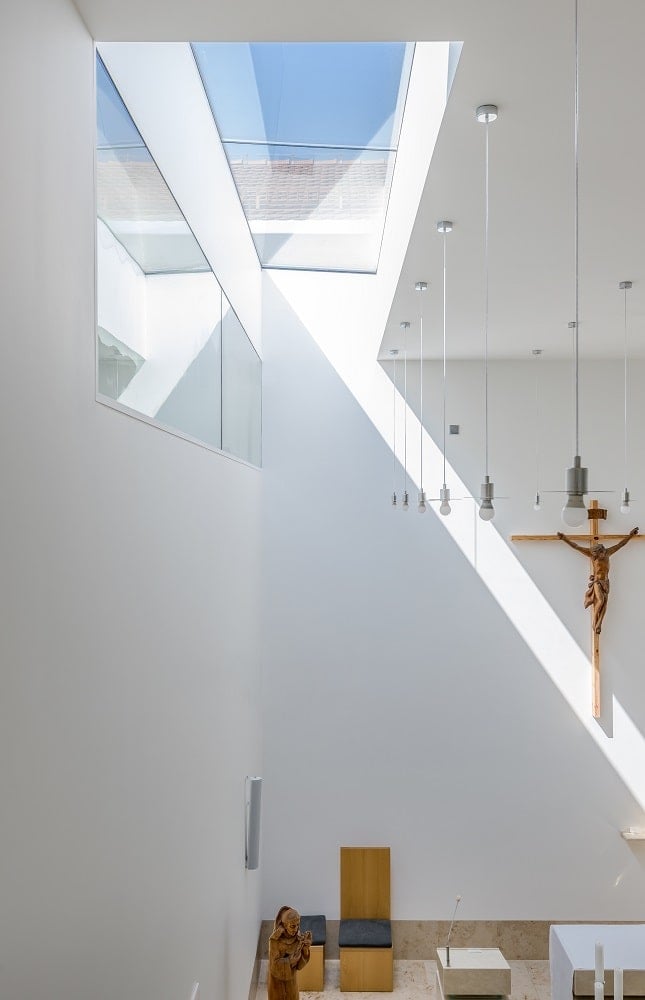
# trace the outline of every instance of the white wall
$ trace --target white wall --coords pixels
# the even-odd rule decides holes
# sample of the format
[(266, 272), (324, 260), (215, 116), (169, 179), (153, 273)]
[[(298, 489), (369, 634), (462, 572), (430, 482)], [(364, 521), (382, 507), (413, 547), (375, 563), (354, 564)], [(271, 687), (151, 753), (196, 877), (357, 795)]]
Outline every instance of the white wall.
[[(282, 903), (338, 917), (338, 849), (340, 844), (389, 844), (392, 848), (393, 917), (400, 919), (448, 919), (456, 893), (464, 894), (462, 919), (643, 919), (644, 856), (620, 838), (620, 828), (643, 824), (642, 768), (627, 780), (643, 754), (645, 680), (640, 665), (640, 590), (645, 552), (640, 541), (614, 558), (611, 602), (603, 635), (605, 713), (600, 727), (590, 719), (589, 675), (584, 667), (579, 679), (583, 708), (579, 716), (437, 517), (390, 510), (392, 456), (371, 418), (365, 384), (378, 382), (376, 364), (359, 358), (365, 328), (347, 321), (361, 295), (347, 278), (331, 279), (320, 303), (311, 303), (307, 276), (281, 276), (265, 283), (265, 464), (264, 539), (267, 570), (265, 638), (265, 856), (271, 859), (263, 885), (262, 914), (269, 919)], [(495, 367), (492, 372), (491, 469), (499, 491), (514, 499), (499, 503), (495, 526), (504, 540), (511, 532), (558, 531), (561, 498), (551, 498), (541, 516), (532, 512), (532, 369), (529, 364)], [(517, 550), (556, 613), (549, 617), (536, 602), (534, 626), (557, 634), (561, 618), (567, 655), (547, 664), (565, 688), (589, 642), (588, 619), (582, 607), (588, 564), (564, 545)], [(620, 365), (586, 371), (583, 456), (600, 488), (622, 488)], [(453, 377), (448, 416), (463, 429), (450, 454), (466, 481), (478, 488), (482, 459), (481, 366), (463, 366)], [(570, 370), (555, 365), (544, 393), (551, 410), (544, 436), (553, 457), (544, 471), (543, 486), (559, 489), (571, 457)], [(427, 375), (426, 414), (436, 430), (439, 416), (437, 367)], [(644, 492), (641, 443), (633, 460), (633, 496)], [(626, 712), (633, 722), (631, 739), (611, 735)], [(479, 538), (481, 521), (471, 515), (472, 538)], [(436, 476), (425, 481), (430, 494), (441, 485)], [(616, 515), (609, 530), (620, 531), (624, 522)], [(384, 427), (392, 419), (386, 393)], [(358, 386), (359, 404), (344, 382)], [(642, 403), (632, 426), (642, 427)], [(518, 597), (506, 586), (504, 598)]]
[(2, 312), (3, 351), (0, 430), (3, 461), (0, 722), (1, 849), (0, 856), (0, 996), (16, 1000), (188, 1000), (194, 979), (201, 981), (203, 1000), (242, 1000), (247, 994), (258, 927), (258, 873), (244, 871), (244, 775), (262, 772), (258, 686), (259, 473), (94, 402), (93, 45), (69, 0), (25, 0), (4, 13), (0, 44), (5, 154), (0, 161)]

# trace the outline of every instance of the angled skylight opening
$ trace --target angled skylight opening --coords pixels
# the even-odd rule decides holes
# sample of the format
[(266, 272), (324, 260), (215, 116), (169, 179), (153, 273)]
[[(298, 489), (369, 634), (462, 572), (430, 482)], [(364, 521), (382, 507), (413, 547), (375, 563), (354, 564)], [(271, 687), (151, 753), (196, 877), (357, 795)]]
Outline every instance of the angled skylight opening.
[(210, 268), (193, 234), (144, 142), (102, 61), (97, 57), (97, 214), (103, 223), (146, 274), (208, 272)]
[(414, 45), (403, 43), (196, 43), (192, 47), (262, 267), (376, 272), (413, 56)]

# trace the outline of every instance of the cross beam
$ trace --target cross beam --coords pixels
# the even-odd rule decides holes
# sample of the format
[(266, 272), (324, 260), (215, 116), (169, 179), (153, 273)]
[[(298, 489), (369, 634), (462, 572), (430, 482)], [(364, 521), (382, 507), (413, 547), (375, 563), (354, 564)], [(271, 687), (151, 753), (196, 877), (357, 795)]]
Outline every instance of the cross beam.
[[(602, 534), (599, 530), (599, 523), (607, 518), (607, 510), (600, 507), (597, 500), (592, 500), (587, 513), (589, 529), (588, 534), (565, 535), (561, 533), (537, 535), (518, 534), (510, 536), (512, 542), (529, 541), (555, 541), (564, 540), (572, 547), (584, 553), (589, 552), (591, 573), (585, 599), (585, 608), (592, 607), (592, 707), (593, 717), (598, 719), (601, 713), (600, 700), (600, 630), (604, 616), (609, 589), (608, 571), (609, 563), (608, 556), (621, 547), (634, 537), (645, 538), (645, 535), (637, 535), (638, 529), (634, 529), (630, 534)], [(600, 557), (591, 552), (592, 546), (600, 545)], [(604, 550), (604, 541), (612, 541), (616, 543), (608, 550)], [(589, 549), (579, 546), (578, 542), (588, 542)], [(602, 602), (602, 608), (597, 607)]]

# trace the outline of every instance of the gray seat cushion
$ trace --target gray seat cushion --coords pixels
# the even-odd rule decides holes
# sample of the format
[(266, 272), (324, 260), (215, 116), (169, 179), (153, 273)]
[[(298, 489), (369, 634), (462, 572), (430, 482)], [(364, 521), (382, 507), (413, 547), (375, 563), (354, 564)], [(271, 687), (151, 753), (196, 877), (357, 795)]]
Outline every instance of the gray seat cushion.
[(363, 920), (351, 919), (340, 921), (339, 936), (339, 947), (361, 947), (388, 948), (392, 947), (391, 924), (389, 920)]
[(324, 945), (326, 941), (326, 919), (324, 915), (301, 915), (300, 922), (300, 932), (303, 933), (310, 931), (312, 935), (312, 945)]

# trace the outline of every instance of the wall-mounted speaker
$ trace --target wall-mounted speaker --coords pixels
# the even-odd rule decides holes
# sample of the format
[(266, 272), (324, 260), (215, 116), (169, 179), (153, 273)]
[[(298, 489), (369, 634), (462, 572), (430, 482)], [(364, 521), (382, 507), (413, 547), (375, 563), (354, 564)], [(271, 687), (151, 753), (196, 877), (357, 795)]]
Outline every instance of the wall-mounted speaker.
[(262, 777), (246, 777), (246, 869), (255, 871), (259, 866), (261, 796), (262, 788)]

